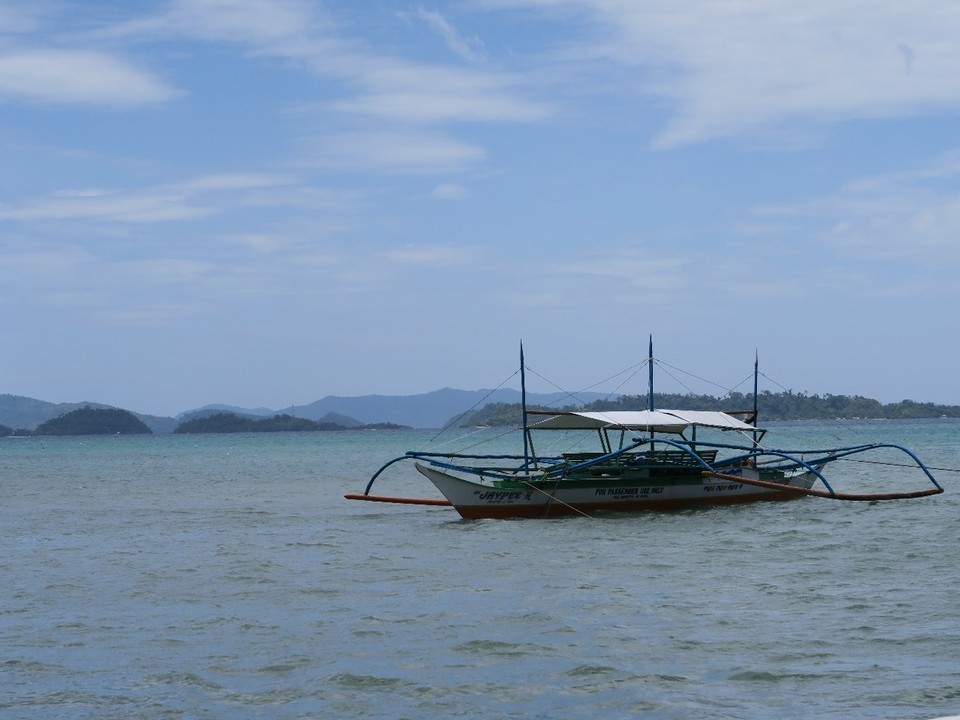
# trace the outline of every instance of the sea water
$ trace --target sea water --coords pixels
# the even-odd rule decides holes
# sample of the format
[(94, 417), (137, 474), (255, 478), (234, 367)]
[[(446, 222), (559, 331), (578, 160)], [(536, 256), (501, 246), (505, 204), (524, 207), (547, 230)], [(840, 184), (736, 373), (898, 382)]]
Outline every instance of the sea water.
[[(817, 499), (663, 513), (514, 521), (463, 521), (449, 508), (384, 505), (346, 501), (344, 492), (361, 492), (371, 474), (391, 456), (423, 446), (434, 433), (419, 431), (360, 431), (293, 434), (7, 439), (0, 442), (0, 718), (12, 718), (615, 718), (929, 718), (960, 713), (960, 521), (960, 421), (784, 424), (771, 432), (798, 446), (886, 440), (909, 446), (934, 468), (947, 493), (917, 501), (855, 503)], [(838, 465), (832, 475), (838, 490), (895, 489), (903, 471), (895, 465)], [(374, 493), (435, 497), (432, 487), (405, 463), (378, 478)]]

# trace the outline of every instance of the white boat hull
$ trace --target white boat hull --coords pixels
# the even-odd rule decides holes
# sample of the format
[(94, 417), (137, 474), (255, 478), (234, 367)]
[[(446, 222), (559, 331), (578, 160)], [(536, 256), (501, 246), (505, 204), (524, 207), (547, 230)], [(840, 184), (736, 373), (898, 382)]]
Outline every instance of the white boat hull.
[[(530, 482), (515, 488), (505, 488), (465, 479), (422, 463), (417, 462), (416, 468), (430, 480), (463, 517), (469, 519), (494, 518), (550, 517), (601, 512), (627, 512), (641, 510), (663, 510), (703, 504), (731, 504), (770, 500), (787, 500), (802, 497), (802, 493), (758, 486), (747, 482), (737, 482), (732, 477), (716, 478), (704, 477), (701, 482), (668, 483), (661, 484), (615, 483), (592, 484), (563, 481), (542, 484), (539, 476), (530, 476)], [(802, 491), (811, 488), (817, 478), (814, 473), (808, 472), (792, 476), (788, 485)], [(744, 468), (739, 471), (745, 479), (760, 480), (757, 470)]]

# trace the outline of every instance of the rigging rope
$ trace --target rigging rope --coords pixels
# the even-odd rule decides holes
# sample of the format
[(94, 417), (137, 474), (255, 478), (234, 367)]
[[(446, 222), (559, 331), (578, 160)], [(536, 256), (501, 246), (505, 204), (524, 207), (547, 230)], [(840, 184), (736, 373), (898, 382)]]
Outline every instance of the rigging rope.
[(491, 390), (482, 398), (476, 402), (473, 406), (456, 417), (445, 426), (439, 429), (437, 433), (419, 448), (421, 450), (429, 446), (442, 434), (449, 428), (456, 426), (456, 424), (472, 412), (492, 395), (503, 387), (508, 382), (519, 374), (519, 369), (504, 380), (495, 388)]
[[(701, 377), (677, 367), (670, 365), (659, 359), (655, 359), (656, 364), (662, 368), (668, 368), (693, 378), (699, 381), (723, 390), (728, 394), (732, 391), (720, 384)], [(690, 394), (696, 394), (681, 381), (668, 372), (667, 374), (673, 379), (683, 386)]]
[(529, 372), (550, 385), (563, 394), (564, 398), (572, 400), (582, 405), (588, 404), (582, 398), (578, 397), (579, 393), (587, 392), (598, 386), (602, 385), (628, 373), (630, 374), (614, 389), (606, 393), (606, 399), (615, 393), (628, 382), (647, 365), (648, 361), (644, 361), (629, 367), (605, 379), (596, 382), (577, 391), (570, 391), (566, 390), (528, 366), (525, 368)]
[[(914, 468), (917, 466), (904, 463), (885, 462), (848, 458), (839, 458), (840, 461), (867, 464), (907, 468)], [(942, 472), (960, 472), (960, 469), (954, 468), (949, 468), (926, 466), (928, 470)]]

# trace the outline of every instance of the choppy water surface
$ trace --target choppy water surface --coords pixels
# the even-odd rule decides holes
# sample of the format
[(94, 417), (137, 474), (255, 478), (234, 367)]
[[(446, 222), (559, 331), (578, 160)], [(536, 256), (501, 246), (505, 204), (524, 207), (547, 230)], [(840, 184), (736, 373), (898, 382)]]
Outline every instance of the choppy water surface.
[[(381, 718), (509, 717), (538, 718), (925, 718), (960, 713), (960, 623), (956, 598), (960, 580), (960, 474), (937, 473), (948, 492), (932, 498), (894, 503), (846, 503), (816, 499), (658, 514), (535, 521), (460, 521), (453, 510), (348, 502), (342, 493), (357, 492), (380, 463), (429, 437), (428, 433), (403, 431), (273, 435), (5, 440), (0, 443), (0, 575), (0, 714), (5, 718)], [(932, 466), (960, 469), (960, 422), (785, 425), (774, 430), (803, 444), (886, 439), (912, 446)], [(377, 484), (377, 491), (430, 496), (432, 489), (409, 469), (400, 469)], [(852, 466), (843, 471), (856, 488), (897, 477), (897, 468)]]

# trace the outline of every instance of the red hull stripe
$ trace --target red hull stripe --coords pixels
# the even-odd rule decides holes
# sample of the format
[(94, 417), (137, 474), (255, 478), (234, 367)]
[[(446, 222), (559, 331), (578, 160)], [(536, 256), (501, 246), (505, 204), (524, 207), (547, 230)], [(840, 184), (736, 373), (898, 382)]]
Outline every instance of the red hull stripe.
[(802, 494), (791, 492), (763, 493), (722, 497), (606, 503), (581, 503), (572, 507), (561, 503), (551, 503), (547, 505), (506, 505), (502, 506), (488, 505), (466, 505), (455, 508), (464, 519), (548, 518), (584, 514), (589, 515), (596, 512), (625, 512), (659, 510), (666, 511), (708, 505), (725, 505), (764, 501), (782, 501), (800, 498)]

